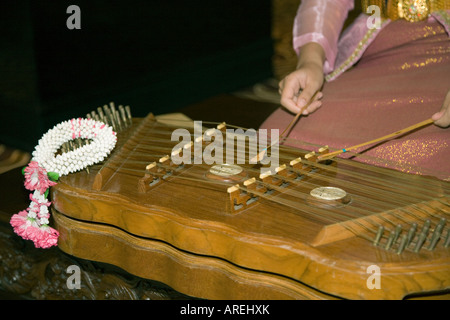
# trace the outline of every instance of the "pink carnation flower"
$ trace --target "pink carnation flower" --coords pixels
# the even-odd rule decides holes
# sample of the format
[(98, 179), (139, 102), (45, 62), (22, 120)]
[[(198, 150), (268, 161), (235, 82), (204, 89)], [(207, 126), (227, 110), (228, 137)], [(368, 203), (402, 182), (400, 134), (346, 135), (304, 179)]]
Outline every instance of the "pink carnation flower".
[(39, 228), (39, 232), (37, 233), (35, 238), (33, 239), (36, 248), (49, 248), (53, 246), (56, 246), (58, 241), (59, 236), (59, 232), (56, 230), (52, 228), (47, 225), (44, 225)]
[(25, 210), (21, 211), (17, 214), (13, 215), (10, 220), (10, 223), (13, 228), (14, 232), (18, 235), (27, 240), (28, 239), (27, 230), (30, 225), (31, 225), (31, 221), (28, 220), (27, 212), (28, 211)]
[(26, 210), (24, 210), (12, 216), (10, 222), (13, 228), (15, 233), (20, 236), (24, 239), (33, 241), (36, 248), (48, 248), (57, 245), (57, 241), (59, 236), (59, 232), (52, 228), (47, 225), (43, 225), (39, 226), (36, 219), (30, 218)]
[(56, 182), (51, 181), (48, 177), (45, 169), (39, 166), (39, 164), (35, 161), (31, 161), (25, 169), (25, 188), (32, 191), (37, 190), (43, 195), (47, 189), (52, 186), (56, 185)]

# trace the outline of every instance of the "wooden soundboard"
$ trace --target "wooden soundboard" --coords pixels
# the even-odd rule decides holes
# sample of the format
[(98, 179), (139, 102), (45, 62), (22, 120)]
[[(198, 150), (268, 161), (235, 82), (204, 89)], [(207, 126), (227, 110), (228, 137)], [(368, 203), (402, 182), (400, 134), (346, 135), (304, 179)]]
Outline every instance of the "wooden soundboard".
[(450, 292), (450, 255), (448, 218), (450, 211), (450, 184), (430, 177), (411, 175), (388, 169), (369, 166), (355, 161), (339, 159), (323, 162), (316, 162), (316, 154), (328, 152), (325, 147), (314, 152), (284, 147), (280, 149), (280, 166), (274, 174), (260, 176), (260, 165), (246, 163), (220, 171), (215, 165), (197, 164), (176, 165), (170, 160), (173, 148), (178, 142), (170, 139), (175, 126), (158, 120), (151, 114), (145, 118), (133, 119), (133, 124), (119, 134), (116, 148), (105, 162), (81, 172), (62, 177), (51, 193), (55, 225), (60, 233), (59, 248), (67, 253), (81, 258), (113, 264), (137, 276), (162, 282), (187, 295), (209, 299), (402, 299), (408, 296)]

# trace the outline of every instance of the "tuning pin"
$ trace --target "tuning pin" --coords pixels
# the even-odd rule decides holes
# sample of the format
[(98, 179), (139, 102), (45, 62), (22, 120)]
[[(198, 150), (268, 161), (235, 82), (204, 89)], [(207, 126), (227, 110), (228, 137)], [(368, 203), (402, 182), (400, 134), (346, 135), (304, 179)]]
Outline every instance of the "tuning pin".
[(446, 248), (449, 248), (450, 246), (450, 228), (449, 230), (448, 228), (447, 233), (444, 243), (444, 247)]
[(435, 247), (437, 243), (440, 238), (441, 234), (446, 222), (446, 218), (442, 218), (436, 227), (431, 239), (428, 249), (432, 251)]
[(419, 252), (425, 241), (427, 236), (425, 232), (422, 232), (419, 236), (418, 240), (414, 249), (414, 252)]
[(407, 239), (407, 245), (409, 245), (414, 237), (417, 229), (417, 223), (413, 223), (411, 226), (411, 227), (408, 232)]
[(116, 110), (114, 102), (110, 102), (110, 108), (113, 113), (115, 110)]
[(423, 233), (426, 235), (428, 233), (431, 223), (430, 219), (427, 219), (424, 224), (422, 232)]
[(380, 226), (378, 230), (377, 234), (373, 243), (375, 245), (373, 246), (378, 246), (379, 243), (382, 236), (384, 232), (384, 227), (382, 226)]
[(403, 235), (401, 239), (401, 241), (397, 251), (397, 254), (401, 254), (404, 250), (406, 248), (407, 242), (407, 235)]
[(435, 232), (432, 237), (432, 238), (428, 247), (428, 250), (434, 250), (434, 248), (435, 248), (438, 241), (440, 237), (441, 232)]
[(402, 230), (402, 226), (400, 225), (401, 224), (397, 225), (395, 230), (393, 242), (394, 243), (396, 242)]
[(130, 108), (127, 104), (127, 106), (125, 106), (125, 111), (127, 119), (128, 124), (131, 125), (132, 123), (132, 117)]
[(118, 125), (114, 114), (115, 110), (114, 106), (111, 102), (111, 108), (108, 107), (108, 105), (105, 105), (104, 108), (105, 113), (109, 123), (113, 128), (114, 132), (115, 131), (119, 130)]
[(105, 115), (102, 108), (100, 107), (97, 108), (97, 112), (99, 120), (99, 121), (106, 122)]
[(124, 105), (119, 105), (119, 111), (121, 120), (125, 127), (126, 129), (129, 125), (129, 124), (127, 120), (126, 112), (123, 106)]
[(388, 250), (392, 247), (394, 238), (395, 237), (395, 233), (391, 231), (387, 242), (385, 248), (387, 250)]
[(440, 225), (440, 228), (443, 229), (446, 223), (446, 218), (441, 218), (439, 223), (438, 226)]
[(116, 130), (119, 132), (122, 131), (123, 127), (119, 112), (116, 108), (114, 103), (112, 102), (110, 103), (111, 115), (116, 126)]

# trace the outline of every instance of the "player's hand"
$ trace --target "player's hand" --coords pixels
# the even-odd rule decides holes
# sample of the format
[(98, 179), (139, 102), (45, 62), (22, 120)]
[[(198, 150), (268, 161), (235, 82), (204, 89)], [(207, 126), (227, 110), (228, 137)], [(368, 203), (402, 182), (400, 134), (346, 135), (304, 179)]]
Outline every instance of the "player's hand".
[[(314, 63), (306, 63), (298, 69), (287, 76), (279, 83), (279, 90), (281, 97), (281, 105), (288, 109), (290, 111), (296, 114), (311, 100), (316, 92), (321, 90), (324, 81), (323, 74), (323, 67)], [(306, 115), (315, 111), (322, 105), (322, 93), (320, 92), (314, 97), (314, 101), (309, 105), (307, 109), (303, 111), (303, 115)]]
[[(323, 49), (319, 44), (312, 42), (304, 45), (300, 50), (297, 69), (285, 77), (279, 84), (279, 92), (281, 96), (280, 104), (290, 111), (296, 114), (315, 97), (303, 114), (306, 115), (313, 112), (319, 108), (322, 104), (321, 100), (322, 94), (320, 91), (324, 82), (323, 68), (325, 59), (325, 54)], [(316, 91), (319, 94), (315, 95)]]
[(433, 115), (432, 118), (433, 119), (435, 124), (438, 126), (445, 128), (450, 126), (450, 89), (447, 93), (441, 108), (441, 110)]

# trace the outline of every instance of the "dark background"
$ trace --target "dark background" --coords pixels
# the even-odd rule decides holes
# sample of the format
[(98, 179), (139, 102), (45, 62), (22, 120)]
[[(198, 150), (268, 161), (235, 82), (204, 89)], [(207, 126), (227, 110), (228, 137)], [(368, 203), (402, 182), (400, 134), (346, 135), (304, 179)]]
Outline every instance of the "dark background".
[[(241, 89), (272, 76), (271, 0), (194, 0), (190, 1), (174, 0), (149, 1), (141, 0), (78, 0), (74, 1), (56, 0), (7, 0), (0, 3), (0, 37), (2, 41), (0, 48), (0, 106), (1, 110), (0, 143), (32, 152), (42, 134), (59, 122), (75, 117), (84, 117), (88, 112), (113, 100), (116, 104), (130, 105), (134, 116), (139, 117), (145, 116), (150, 112), (157, 114), (175, 111), (189, 104), (222, 93)], [(73, 4), (81, 8), (81, 30), (69, 30), (66, 26), (66, 21), (71, 14), (66, 13), (67, 7)]]

